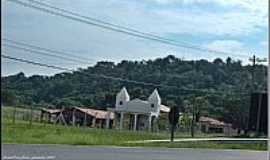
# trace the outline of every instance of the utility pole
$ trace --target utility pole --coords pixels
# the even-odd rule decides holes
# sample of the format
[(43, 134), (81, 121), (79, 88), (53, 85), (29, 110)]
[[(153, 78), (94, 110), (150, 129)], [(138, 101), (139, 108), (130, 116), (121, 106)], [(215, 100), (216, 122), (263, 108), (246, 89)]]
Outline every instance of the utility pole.
[[(191, 129), (191, 134), (192, 138), (194, 138), (195, 126), (195, 114), (196, 116), (195, 111), (195, 106), (196, 108), (195, 103), (196, 99), (196, 95), (195, 95), (191, 97), (192, 107), (192, 114)], [(196, 62), (195, 60), (193, 65), (194, 69), (194, 73), (196, 74), (197, 70)], [(195, 87), (195, 83), (196, 85), (195, 81), (196, 82), (194, 78), (193, 79), (193, 90)]]
[(249, 57), (249, 61), (252, 62), (252, 70), (251, 85), (251, 93), (255, 92), (254, 91), (254, 76), (256, 61), (256, 57), (254, 54), (250, 59)]
[(196, 119), (195, 121), (196, 112), (195, 114), (196, 110), (196, 105), (195, 107), (196, 103), (195, 105), (196, 101), (195, 103), (196, 99), (195, 101), (196, 97), (194, 97), (196, 96), (192, 97), (192, 118), (191, 131), (191, 135), (193, 139), (194, 137), (195, 127), (194, 129), (195, 125), (195, 124)]
[[(193, 110), (192, 114), (192, 118), (191, 131), (191, 135), (193, 139), (194, 137), (194, 124), (195, 126), (194, 122), (195, 124), (194, 120), (195, 122), (194, 117), (195, 115)], [(194, 106), (193, 109), (194, 111)]]
[(255, 74), (255, 69), (256, 61), (258, 63), (267, 62), (267, 58), (259, 58), (254, 55), (250, 58), (249, 57), (249, 61), (252, 62), (252, 85), (251, 83), (252, 87), (251, 92), (254, 92), (255, 88), (254, 82)]
[[(248, 58), (250, 59), (248, 60), (252, 62), (252, 82), (251, 95), (255, 90), (255, 86), (254, 82), (256, 81), (254, 81), (255, 75), (255, 68), (256, 62), (260, 63), (265, 62), (267, 62), (267, 58), (256, 58), (256, 57), (254, 54), (252, 58)], [(260, 127), (261, 111), (261, 95), (259, 95), (259, 99), (260, 99), (259, 101), (257, 115), (256, 130), (256, 134), (258, 137), (260, 133), (259, 132), (260, 128), (259, 125)]]
[(168, 117), (169, 118), (169, 122), (171, 126), (171, 142), (173, 142), (174, 138), (174, 134), (176, 126), (179, 122), (179, 107), (172, 107), (170, 110)]

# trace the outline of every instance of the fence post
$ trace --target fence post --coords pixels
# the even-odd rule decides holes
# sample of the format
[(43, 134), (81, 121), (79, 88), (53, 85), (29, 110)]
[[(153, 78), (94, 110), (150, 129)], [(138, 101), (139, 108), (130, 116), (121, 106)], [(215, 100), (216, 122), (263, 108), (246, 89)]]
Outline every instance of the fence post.
[(83, 124), (85, 128), (86, 126), (86, 122), (87, 124), (86, 120), (87, 116), (86, 117), (86, 112), (84, 115), (84, 121)]
[(16, 104), (14, 107), (13, 114), (13, 118), (12, 123), (15, 124), (16, 114)]
[(29, 120), (30, 124), (30, 128), (32, 126), (33, 112), (33, 106), (31, 104), (30, 113), (30, 122)]

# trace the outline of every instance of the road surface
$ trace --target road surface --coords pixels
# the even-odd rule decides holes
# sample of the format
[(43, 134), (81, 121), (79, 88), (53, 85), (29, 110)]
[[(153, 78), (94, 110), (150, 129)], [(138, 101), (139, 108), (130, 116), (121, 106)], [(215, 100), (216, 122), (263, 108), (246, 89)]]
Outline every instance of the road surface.
[(15, 144), (2, 144), (2, 159), (31, 159), (31, 158), (36, 160), (40, 159), (44, 159), (67, 160), (129, 160), (267, 160), (267, 152), (259, 151), (221, 150), (205, 149), (178, 149), (156, 148), (141, 148), (115, 147), (107, 146), (109, 147), (86, 146), (59, 145), (37, 145)]

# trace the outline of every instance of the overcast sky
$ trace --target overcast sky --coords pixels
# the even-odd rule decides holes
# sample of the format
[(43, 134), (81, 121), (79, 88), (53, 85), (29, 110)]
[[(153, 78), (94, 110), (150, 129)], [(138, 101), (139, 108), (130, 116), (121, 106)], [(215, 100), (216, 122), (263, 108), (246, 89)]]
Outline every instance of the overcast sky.
[[(88, 58), (92, 64), (100, 60), (108, 60), (118, 62), (124, 59), (131, 60), (153, 59), (159, 57), (164, 57), (169, 54), (186, 59), (205, 59), (212, 60), (217, 57), (225, 58), (229, 56), (240, 59), (246, 64), (248, 57), (234, 57), (233, 54), (243, 54), (249, 56), (255, 54), (260, 57), (267, 57), (268, 53), (267, 48), (268, 43), (267, 34), (268, 27), (267, 22), (268, 14), (267, 10), (268, 6), (267, 0), (135, 0), (137, 1), (126, 0), (43, 0), (43, 2), (88, 16), (113, 23), (137, 29), (144, 32), (149, 32), (181, 42), (185, 42), (211, 49), (232, 53), (232, 55), (222, 55), (196, 51), (167, 45), (151, 41), (133, 37), (115, 32), (106, 30), (89, 25), (55, 16), (22, 6), (5, 0), (1, 1), (2, 5), (2, 29), (3, 37), (14, 40), (57, 50)], [(66, 67), (74, 69), (80, 67), (84, 68), (86, 65), (49, 57), (42, 56), (20, 51), (5, 47), (1, 51), (6, 55), (32, 60), (39, 62)], [(8, 75), (17, 73), (21, 71), (27, 75), (38, 74), (52, 75), (60, 71), (30, 65), (2, 59), (2, 75)]]

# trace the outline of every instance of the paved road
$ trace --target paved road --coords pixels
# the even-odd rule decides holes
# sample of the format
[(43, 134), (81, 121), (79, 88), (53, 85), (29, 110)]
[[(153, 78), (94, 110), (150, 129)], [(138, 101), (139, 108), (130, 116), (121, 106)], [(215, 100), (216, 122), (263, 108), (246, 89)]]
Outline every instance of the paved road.
[(227, 150), (200, 149), (177, 149), (155, 148), (142, 148), (108, 147), (84, 146), (58, 145), (28, 145), (6, 144), (2, 144), (2, 159), (15, 158), (29, 158), (36, 159), (41, 158), (45, 159), (66, 160), (131, 160), (267, 160), (267, 152), (251, 151)]

